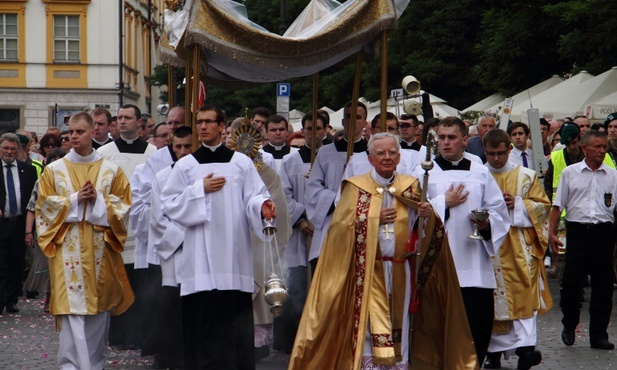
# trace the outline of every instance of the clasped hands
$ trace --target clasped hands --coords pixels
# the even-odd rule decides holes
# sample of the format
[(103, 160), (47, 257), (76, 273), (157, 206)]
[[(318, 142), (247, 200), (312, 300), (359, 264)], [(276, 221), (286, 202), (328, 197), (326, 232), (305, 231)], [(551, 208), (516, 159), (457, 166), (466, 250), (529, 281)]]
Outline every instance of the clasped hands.
[(91, 201), (96, 201), (97, 195), (96, 189), (90, 180), (87, 180), (80, 190), (78, 192), (78, 202), (80, 203), (84, 201), (84, 200), (88, 201), (93, 200)]

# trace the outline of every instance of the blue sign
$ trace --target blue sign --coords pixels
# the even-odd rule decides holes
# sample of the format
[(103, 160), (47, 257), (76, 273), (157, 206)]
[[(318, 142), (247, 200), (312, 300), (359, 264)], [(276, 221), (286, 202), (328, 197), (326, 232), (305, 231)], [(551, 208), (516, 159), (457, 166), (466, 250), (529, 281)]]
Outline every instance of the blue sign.
[(289, 97), (290, 95), (290, 84), (288, 83), (278, 83), (277, 86), (277, 97)]

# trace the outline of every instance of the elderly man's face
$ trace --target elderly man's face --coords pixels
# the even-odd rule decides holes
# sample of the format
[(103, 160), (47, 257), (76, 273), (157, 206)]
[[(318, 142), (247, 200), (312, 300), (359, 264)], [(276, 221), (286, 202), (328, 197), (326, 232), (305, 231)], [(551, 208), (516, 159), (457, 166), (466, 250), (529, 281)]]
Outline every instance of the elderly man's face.
[(396, 169), (396, 167), (400, 161), (399, 144), (393, 137), (384, 137), (373, 142), (373, 147), (368, 157), (370, 163), (379, 175), (385, 178), (390, 178)]
[(483, 117), (480, 121), (478, 125), (478, 133), (481, 139), (489, 130), (490, 130), (496, 127), (496, 123), (494, 119), (490, 117)]
[(0, 146), (0, 155), (7, 164), (12, 164), (15, 159), (20, 146), (19, 142), (12, 142), (5, 139)]

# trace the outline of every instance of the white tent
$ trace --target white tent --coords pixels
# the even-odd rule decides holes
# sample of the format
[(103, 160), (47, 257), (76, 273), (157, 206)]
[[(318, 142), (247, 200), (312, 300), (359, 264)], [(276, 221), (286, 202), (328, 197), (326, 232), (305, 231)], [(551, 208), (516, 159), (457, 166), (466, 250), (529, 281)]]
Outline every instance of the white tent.
[[(586, 109), (588, 105), (616, 91), (617, 91), (617, 67), (614, 67), (609, 70), (595, 77), (587, 79), (578, 85), (565, 87), (565, 84), (568, 80), (544, 92), (533, 99), (533, 107), (539, 109), (541, 116), (552, 118), (581, 115), (586, 114)], [(521, 113), (527, 109), (525, 106), (519, 107), (515, 106), (512, 113)]]
[[(530, 95), (533, 99), (533, 97), (546, 90), (564, 81), (564, 78), (554, 75), (552, 77), (535, 85), (532, 87), (520, 92), (512, 97), (515, 104), (529, 99)], [(462, 112), (471, 111), (489, 111), (496, 113), (503, 104), (506, 97), (500, 93), (496, 93), (464, 109)]]
[(586, 115), (591, 119), (596, 120), (605, 120), (610, 113), (617, 112), (617, 91), (613, 93), (588, 105), (585, 111)]
[[(537, 84), (512, 96), (514, 107), (515, 109), (518, 104), (527, 104), (529, 107), (529, 98), (533, 103), (536, 96), (553, 87), (558, 85), (563, 82), (564, 82), (564, 78), (554, 75), (552, 77)], [(491, 106), (486, 110), (494, 113), (501, 112), (503, 107), (505, 98), (499, 102)], [(514, 109), (512, 109), (513, 114), (511, 116), (511, 120), (515, 121), (513, 117), (517, 111)]]
[(293, 127), (293, 131), (296, 132), (296, 131), (300, 131), (301, 127), (302, 127), (301, 122), (302, 117), (306, 114), (296, 109), (294, 109), (289, 112), (289, 124)]
[(498, 93), (494, 93), (496, 94), (491, 95), (472, 105), (464, 109), (462, 112), (473, 111), (487, 111), (491, 107), (504, 101), (505, 97), (504, 95)]
[(551, 115), (551, 113), (540, 107), (540, 103), (567, 91), (578, 91), (581, 84), (595, 77), (586, 71), (581, 71), (580, 73), (544, 91), (539, 93), (530, 100), (528, 97), (523, 99), (520, 101), (514, 101), (510, 119), (514, 122), (518, 121), (527, 122), (527, 109), (533, 108), (540, 108), (540, 112), (540, 116), (548, 119), (564, 117), (562, 116)]

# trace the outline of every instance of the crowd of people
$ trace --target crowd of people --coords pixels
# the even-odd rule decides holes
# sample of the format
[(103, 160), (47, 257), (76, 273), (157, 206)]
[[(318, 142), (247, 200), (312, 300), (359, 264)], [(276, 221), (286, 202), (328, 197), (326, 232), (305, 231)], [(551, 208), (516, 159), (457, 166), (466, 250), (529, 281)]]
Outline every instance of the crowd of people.
[[(499, 369), (502, 357), (518, 356), (517, 369), (527, 370), (543, 361), (537, 342), (537, 317), (553, 307), (546, 270), (558, 266), (564, 345), (574, 346), (582, 290), (590, 285), (590, 347), (609, 351), (614, 348), (607, 335), (614, 285), (615, 207), (614, 196), (617, 192), (617, 112), (598, 125), (583, 116), (540, 122), (542, 151), (532, 151), (530, 127), (517, 121), (500, 130), (493, 115), (481, 115), (475, 124), (455, 117), (431, 118), (424, 122), (411, 114), (368, 117), (365, 104), (346, 104), (340, 131), (335, 133), (324, 110), (302, 117), (302, 129), (295, 133), (285, 117), (259, 107), (249, 117), (230, 120), (219, 106), (204, 105), (195, 113), (193, 125), (186, 124), (184, 107), (170, 109), (166, 122), (156, 124), (151, 115), (127, 103), (114, 116), (104, 107), (67, 116), (68, 131), (50, 127), (40, 140), (25, 130), (0, 135), (0, 155), (3, 167), (0, 188), (0, 312), (19, 313), (18, 296), (45, 297), (45, 310), (55, 317), (59, 336), (58, 367), (64, 369), (103, 369), (107, 344), (155, 356), (154, 368), (191, 369), (251, 369), (273, 349), (291, 354), (290, 369), (408, 369), (410, 363), (438, 369)], [(282, 311), (270, 310), (264, 298), (276, 264), (288, 296)], [(535, 157), (540, 153), (549, 161), (546, 172), (537, 174)], [(274, 225), (276, 236), (263, 231)]]

